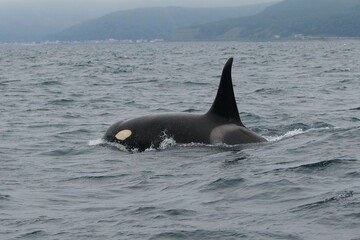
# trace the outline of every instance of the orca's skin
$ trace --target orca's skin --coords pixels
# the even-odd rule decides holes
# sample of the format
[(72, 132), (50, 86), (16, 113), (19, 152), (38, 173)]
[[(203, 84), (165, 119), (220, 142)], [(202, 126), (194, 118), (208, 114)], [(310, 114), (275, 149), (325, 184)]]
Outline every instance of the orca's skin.
[(225, 65), (223, 70), (219, 87), (214, 103), (208, 112), (204, 114), (176, 113), (150, 115), (128, 120), (120, 121), (111, 126), (105, 134), (104, 139), (111, 142), (115, 142), (124, 146), (129, 150), (134, 150), (143, 151), (151, 147), (158, 148), (163, 140), (170, 137), (178, 143), (228, 144), (230, 145), (263, 142), (267, 140), (246, 128), (241, 121), (237, 107), (234, 94), (231, 75), (231, 71), (233, 59), (231, 57)]

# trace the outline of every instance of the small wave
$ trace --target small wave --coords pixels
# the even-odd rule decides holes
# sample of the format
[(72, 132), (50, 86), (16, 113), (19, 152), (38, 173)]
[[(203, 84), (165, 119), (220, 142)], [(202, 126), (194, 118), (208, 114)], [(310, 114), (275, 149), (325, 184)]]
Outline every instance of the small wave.
[(239, 232), (227, 230), (217, 230), (219, 231), (213, 230), (198, 229), (193, 231), (177, 230), (159, 233), (150, 237), (149, 240), (157, 239), (155, 240), (168, 239), (221, 239), (243, 239), (247, 237), (243, 234)]
[(318, 172), (322, 170), (324, 170), (332, 166), (338, 166), (339, 164), (343, 164), (355, 161), (357, 160), (349, 159), (344, 159), (334, 158), (336, 159), (325, 160), (317, 162), (305, 164), (296, 167), (288, 168), (291, 170), (301, 171), (304, 170), (308, 171), (313, 170)]
[(141, 215), (150, 213), (154, 213), (154, 212), (159, 210), (158, 208), (150, 206), (145, 206), (147, 207), (139, 207), (131, 211), (132, 214)]
[(191, 216), (196, 214), (196, 211), (192, 210), (184, 209), (167, 209), (169, 210), (164, 210), (163, 213), (168, 216)]
[(302, 205), (292, 210), (295, 210), (293, 211), (304, 210), (311, 210), (325, 207), (334, 202), (342, 201), (342, 200), (353, 197), (354, 193), (355, 192), (351, 191), (345, 190), (345, 191), (337, 193), (336, 195), (319, 201)]
[(63, 180), (64, 182), (73, 181), (81, 181), (85, 182), (86, 181), (90, 181), (97, 182), (110, 180), (114, 179), (121, 178), (129, 176), (129, 174), (114, 174), (112, 175), (89, 175), (77, 177), (70, 178)]
[(330, 130), (328, 129), (333, 128), (331, 125), (322, 127), (324, 125), (321, 125), (321, 127), (317, 127), (308, 129), (305, 130), (301, 128), (296, 128), (298, 129), (291, 130), (287, 132), (283, 135), (277, 136), (262, 136), (265, 138), (270, 142), (279, 141), (285, 138), (288, 138), (301, 134), (313, 131), (317, 131)]
[(88, 142), (88, 146), (96, 146), (100, 145), (109, 146), (110, 148), (114, 148), (119, 150), (123, 152), (131, 153), (135, 152), (139, 152), (138, 149), (128, 150), (125, 146), (115, 142), (109, 142), (101, 138), (99, 139), (89, 140)]
[(280, 94), (284, 91), (282, 89), (268, 88), (260, 88), (262, 89), (258, 89), (254, 91), (255, 93), (266, 94), (272, 94), (277, 95), (275, 94)]
[(55, 100), (49, 101), (49, 104), (56, 105), (64, 105), (74, 102), (74, 100), (72, 99), (59, 99)]
[(61, 85), (63, 84), (59, 81), (55, 80), (47, 80), (45, 81), (37, 84), (44, 86)]
[(203, 191), (211, 191), (215, 190), (228, 188), (235, 187), (244, 182), (246, 180), (242, 178), (238, 178), (228, 179), (220, 178), (214, 181), (213, 181), (205, 186), (202, 190)]
[(30, 232), (29, 232), (22, 235), (21, 238), (33, 238), (42, 237), (48, 235), (45, 231), (39, 230), (35, 230)]
[(352, 70), (349, 68), (331, 68), (333, 69), (325, 70), (324, 73), (332, 73), (345, 72), (349, 72)]
[(270, 142), (279, 141), (285, 138), (293, 137), (294, 136), (304, 133), (305, 131), (301, 129), (294, 129), (296, 130), (292, 130), (288, 132), (283, 135), (279, 136), (263, 136)]
[(131, 153), (138, 152), (140, 151), (137, 148), (130, 150), (127, 149), (126, 146), (120, 144), (115, 142), (108, 142), (104, 140), (104, 144), (108, 145), (109, 146), (117, 149), (123, 152)]
[(345, 177), (350, 178), (354, 178), (355, 179), (360, 178), (360, 172), (356, 171), (352, 171), (348, 173), (345, 175)]
[(210, 85), (210, 83), (204, 82), (199, 82), (187, 81), (185, 82), (184, 83), (184, 84), (189, 85), (200, 85), (201, 86), (206, 85)]
[(10, 199), (10, 195), (4, 194), (6, 195), (0, 194), (0, 200), (9, 200)]
[(49, 156), (65, 156), (76, 155), (80, 155), (85, 153), (85, 151), (84, 149), (80, 149), (76, 147), (61, 148), (59, 147), (58, 149), (54, 149), (46, 151), (39, 153), (40, 155)]

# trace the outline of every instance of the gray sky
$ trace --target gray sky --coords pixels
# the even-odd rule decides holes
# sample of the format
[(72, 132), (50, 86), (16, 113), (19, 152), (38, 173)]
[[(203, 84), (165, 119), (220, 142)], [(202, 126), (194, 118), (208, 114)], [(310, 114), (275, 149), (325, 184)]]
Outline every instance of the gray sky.
[(172, 6), (185, 7), (228, 7), (249, 5), (253, 4), (271, 2), (276, 2), (281, 0), (0, 0), (0, 23), (17, 18), (34, 19), (31, 15), (42, 16), (50, 15), (51, 17), (55, 19), (59, 16), (66, 17), (67, 20), (75, 22), (79, 22), (104, 15), (115, 11), (122, 10), (145, 7)]
[(107, 5), (111, 6), (115, 6), (119, 9), (113, 9), (117, 10), (142, 7), (163, 6), (171, 6), (194, 7), (223, 7), (247, 5), (258, 3), (269, 2), (273, 2), (278, 0), (212, 0), (0, 0), (0, 5), (9, 3), (22, 5), (24, 4), (29, 5), (36, 4), (44, 4), (44, 7), (54, 5), (65, 5), (77, 7), (84, 4), (97, 5), (104, 7)]

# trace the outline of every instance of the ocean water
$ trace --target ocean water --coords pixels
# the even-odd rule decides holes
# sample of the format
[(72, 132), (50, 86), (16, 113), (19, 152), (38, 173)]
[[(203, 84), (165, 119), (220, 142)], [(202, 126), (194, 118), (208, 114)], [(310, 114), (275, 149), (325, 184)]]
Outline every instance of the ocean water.
[[(12, 45), (0, 45), (0, 239), (243, 239), (360, 239), (360, 41), (354, 40), (257, 43), (226, 42), (192, 43), (122, 44)], [(101, 139), (107, 128), (117, 120), (162, 112), (206, 112), (214, 99), (223, 65), (229, 57), (234, 57), (233, 72), (234, 89), (242, 121), (247, 127), (269, 139), (267, 143), (230, 146), (214, 146), (195, 144), (180, 145), (168, 138), (159, 150), (152, 149), (139, 153), (129, 153), (120, 146), (106, 143)]]

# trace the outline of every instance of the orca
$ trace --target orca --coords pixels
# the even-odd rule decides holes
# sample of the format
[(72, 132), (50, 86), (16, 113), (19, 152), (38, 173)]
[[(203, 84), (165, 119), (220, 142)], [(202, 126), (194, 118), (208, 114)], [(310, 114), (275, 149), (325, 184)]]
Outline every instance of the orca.
[(114, 124), (108, 129), (103, 138), (107, 141), (117, 143), (125, 146), (127, 150), (131, 151), (135, 150), (139, 151), (143, 151), (150, 148), (159, 148), (160, 144), (167, 138), (172, 138), (178, 143), (226, 144), (231, 145), (264, 142), (268, 140), (246, 128), (240, 119), (233, 88), (231, 73), (233, 58), (230, 58), (226, 63), (223, 69), (219, 87), (214, 101), (209, 111), (204, 114), (180, 113), (157, 114), (144, 116), (128, 120), (123, 120)]

